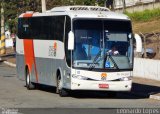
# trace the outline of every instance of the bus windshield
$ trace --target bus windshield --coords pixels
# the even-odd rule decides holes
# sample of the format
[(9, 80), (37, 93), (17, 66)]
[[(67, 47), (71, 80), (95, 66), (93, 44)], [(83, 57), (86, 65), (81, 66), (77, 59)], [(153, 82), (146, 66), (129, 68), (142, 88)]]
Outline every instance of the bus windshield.
[(89, 20), (77, 19), (73, 21), (73, 26), (75, 37), (75, 47), (73, 51), (73, 67), (78, 68), (96, 69), (94, 68), (103, 69), (132, 69), (133, 65), (132, 64), (133, 60), (132, 55), (133, 57), (132, 39), (131, 35), (132, 31), (131, 27), (131, 23), (130, 21), (118, 20)]

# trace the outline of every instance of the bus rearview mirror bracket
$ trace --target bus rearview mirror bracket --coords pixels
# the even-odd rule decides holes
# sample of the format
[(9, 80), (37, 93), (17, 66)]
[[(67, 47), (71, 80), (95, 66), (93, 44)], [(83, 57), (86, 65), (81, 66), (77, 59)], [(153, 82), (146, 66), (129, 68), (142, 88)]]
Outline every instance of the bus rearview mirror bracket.
[(142, 52), (142, 41), (141, 37), (137, 34), (135, 34), (134, 37), (136, 41), (136, 52)]

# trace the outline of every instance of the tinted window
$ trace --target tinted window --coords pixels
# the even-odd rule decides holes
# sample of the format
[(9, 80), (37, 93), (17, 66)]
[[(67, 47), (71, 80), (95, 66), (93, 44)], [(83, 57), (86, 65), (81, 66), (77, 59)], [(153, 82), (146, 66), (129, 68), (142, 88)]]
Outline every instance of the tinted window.
[(30, 38), (31, 36), (31, 29), (30, 18), (19, 18), (18, 21), (18, 37), (21, 38), (25, 38), (23, 37), (27, 38)]
[(64, 15), (63, 17), (61, 16), (57, 17), (53, 17), (53, 21), (54, 20), (52, 25), (54, 28), (55, 29), (51, 32), (54, 32), (54, 38), (58, 40), (63, 41), (64, 33)]
[(117, 20), (108, 20), (104, 21), (104, 29), (109, 31), (110, 33), (110, 31), (114, 32), (112, 31), (116, 32), (114, 31), (125, 32), (123, 31), (127, 32), (131, 32), (132, 30), (131, 26), (131, 22), (129, 21), (125, 21), (119, 20), (115, 21)]
[(50, 40), (58, 40), (63, 41), (64, 33), (64, 20), (65, 16), (48, 16), (44, 17), (36, 17), (28, 18), (24, 19), (26, 18), (21, 18), (19, 19), (18, 30), (18, 34), (19, 38), (23, 39), (27, 38), (28, 39), (33, 39)]

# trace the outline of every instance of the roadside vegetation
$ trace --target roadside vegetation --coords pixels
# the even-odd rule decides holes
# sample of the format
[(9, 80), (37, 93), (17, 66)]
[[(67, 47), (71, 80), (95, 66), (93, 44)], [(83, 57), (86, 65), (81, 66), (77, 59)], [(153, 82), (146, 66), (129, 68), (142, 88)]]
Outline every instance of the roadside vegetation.
[(154, 57), (151, 59), (160, 59), (159, 52), (159, 39), (157, 39), (157, 36), (153, 35), (147, 36), (147, 34), (151, 34), (155, 33), (159, 34), (160, 32), (160, 8), (156, 8), (158, 9), (148, 10), (146, 10), (141, 12), (137, 12), (131, 13), (126, 12), (125, 14), (129, 16), (131, 19), (132, 20), (133, 32), (136, 33), (140, 34), (141, 33), (146, 36), (146, 48), (152, 49), (155, 53)]
[(126, 12), (126, 16), (127, 15), (134, 21), (139, 21), (137, 22), (142, 21), (149, 21), (155, 19), (160, 19), (160, 8), (156, 8), (158, 9), (149, 10), (145, 10), (141, 12), (136, 12), (132, 13)]
[(133, 31), (136, 33), (142, 32), (143, 33), (149, 33), (154, 31), (155, 32), (160, 32), (160, 8), (156, 8), (158, 9), (149, 10), (145, 10), (141, 12), (136, 12), (132, 13), (126, 12), (125, 14), (129, 16), (131, 18), (133, 27)]

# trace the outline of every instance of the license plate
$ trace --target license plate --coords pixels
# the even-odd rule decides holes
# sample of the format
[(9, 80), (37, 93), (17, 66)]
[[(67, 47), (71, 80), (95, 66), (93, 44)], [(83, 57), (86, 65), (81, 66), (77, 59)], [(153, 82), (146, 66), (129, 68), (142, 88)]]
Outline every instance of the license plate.
[(99, 88), (109, 88), (109, 85), (107, 84), (99, 84)]

